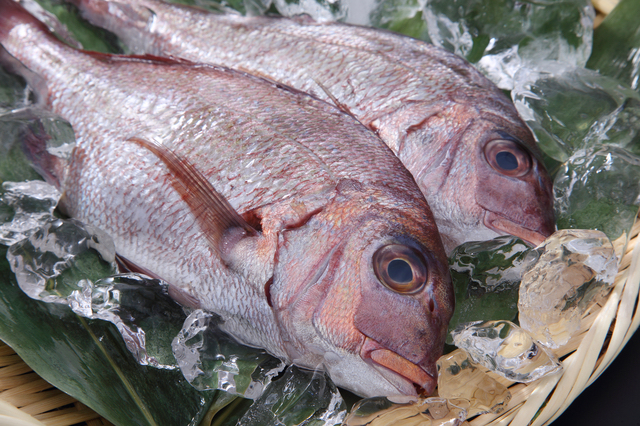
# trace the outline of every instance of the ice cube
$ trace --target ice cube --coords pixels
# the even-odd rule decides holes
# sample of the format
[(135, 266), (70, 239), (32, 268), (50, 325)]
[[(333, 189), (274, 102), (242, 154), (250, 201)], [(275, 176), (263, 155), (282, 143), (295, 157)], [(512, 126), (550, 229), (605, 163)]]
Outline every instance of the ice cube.
[(589, 0), (574, 0), (562, 2), (523, 2), (512, 0), (499, 0), (488, 3), (482, 0), (430, 0), (424, 5), (422, 13), (427, 24), (429, 37), (432, 42), (470, 60), (502, 89), (513, 90), (515, 73), (522, 67), (537, 69), (541, 61), (559, 61), (568, 66), (584, 66), (590, 54), (595, 13)]
[[(170, 341), (180, 328), (171, 325), (184, 319), (181, 308), (168, 297), (167, 284), (134, 274), (113, 276), (116, 272), (114, 244), (110, 237), (100, 230), (72, 219), (64, 220), (50, 217), (41, 228), (9, 248), (7, 257), (21, 289), (32, 298), (44, 302), (66, 305), (77, 314), (86, 318), (105, 320), (114, 324), (122, 336), (127, 347), (140, 364), (172, 369), (176, 365), (170, 350)], [(165, 327), (151, 328), (150, 342), (142, 325), (149, 325), (163, 319)]]
[(271, 383), (260, 397), (255, 401), (244, 415), (238, 420), (237, 424), (245, 426), (280, 425), (309, 424), (309, 425), (326, 426), (341, 425), (346, 415), (346, 405), (338, 390), (325, 373), (320, 370), (312, 371), (302, 370), (293, 365), (286, 369), (284, 375)]
[(561, 369), (561, 365), (555, 355), (549, 350), (535, 341), (526, 331), (509, 321), (491, 321), (483, 322), (479, 321), (462, 325), (452, 332), (455, 345), (469, 353), (474, 362), (482, 365), (486, 368), (510, 380), (527, 383), (538, 379), (548, 374), (555, 373)]
[(596, 303), (602, 301), (611, 288), (617, 272), (617, 260), (612, 245), (606, 235), (599, 231), (589, 230), (560, 230), (553, 234), (540, 246), (531, 252), (528, 259), (529, 263), (522, 279), (518, 304), (520, 325), (538, 341), (551, 348), (557, 348), (564, 345), (579, 331), (581, 317)]
[(467, 416), (468, 401), (460, 399), (453, 399), (449, 400), (441, 397), (419, 398), (413, 398), (407, 397), (407, 401), (401, 401), (396, 398), (375, 397), (361, 400), (354, 406), (343, 424), (347, 426), (383, 426), (392, 425), (457, 426), (463, 424)]
[(288, 17), (304, 14), (308, 15), (316, 21), (321, 22), (341, 20), (345, 18), (347, 13), (347, 9), (339, 0), (272, 0), (272, 2), (280, 14)]
[[(449, 325), (449, 330), (455, 329), (458, 324), (481, 320), (514, 320), (517, 314), (518, 291), (524, 265), (523, 260), (530, 247), (521, 240), (511, 236), (502, 236), (489, 241), (465, 243), (454, 250), (449, 259), (450, 269), (456, 297), (456, 304), (454, 313)], [(453, 343), (449, 334), (447, 343)]]
[(640, 155), (640, 94), (617, 81), (593, 71), (581, 68), (567, 68), (555, 62), (544, 65), (544, 71), (530, 70), (520, 70), (517, 75), (517, 83), (511, 94), (517, 110), (534, 132), (541, 148), (545, 153), (560, 162), (566, 161), (579, 149), (597, 148), (606, 144), (626, 148)]
[[(598, 148), (579, 150), (572, 155), (556, 176), (554, 184), (555, 209), (558, 228), (593, 229), (602, 231), (613, 241), (620, 239), (626, 240), (637, 216), (640, 203), (640, 157), (632, 154), (625, 149), (613, 146), (605, 146)], [(626, 242), (619, 246), (624, 246)]]
[(50, 217), (44, 225), (27, 238), (11, 246), (7, 254), (12, 269), (22, 290), (32, 298), (47, 301), (57, 301), (65, 298), (78, 289), (78, 282), (87, 279), (93, 281), (116, 272), (115, 263), (115, 248), (112, 239), (102, 231), (92, 226), (84, 225), (74, 219), (64, 220)]
[[(423, 18), (423, 13), (425, 0), (400, 0), (376, 1), (374, 5), (366, 9), (360, 5), (357, 10), (361, 12), (357, 14), (352, 13), (352, 3), (360, 2), (358, 0), (347, 0), (349, 10), (347, 22), (356, 24), (365, 23), (371, 26), (382, 28), (397, 32), (429, 42), (430, 40), (427, 28), (427, 24)], [(364, 3), (370, 3), (370, 0), (368, 0)]]
[(488, 412), (499, 413), (506, 408), (511, 398), (511, 394), (507, 388), (488, 375), (483, 368), (475, 364), (467, 352), (461, 349), (456, 350), (443, 356), (437, 361), (438, 373), (438, 395), (447, 399), (464, 399), (469, 401), (468, 415), (469, 417)]
[(284, 363), (269, 355), (263, 350), (243, 346), (218, 329), (216, 317), (199, 309), (193, 311), (185, 320), (182, 328), (173, 341), (171, 346), (176, 360), (184, 376), (191, 385), (200, 390), (220, 389), (235, 395), (239, 395), (251, 399), (258, 399), (272, 379), (284, 370)]
[(4, 182), (2, 186), (4, 193), (0, 201), (0, 244), (11, 245), (26, 238), (50, 220), (60, 197), (59, 191), (52, 186), (42, 181), (29, 181), (25, 182)]

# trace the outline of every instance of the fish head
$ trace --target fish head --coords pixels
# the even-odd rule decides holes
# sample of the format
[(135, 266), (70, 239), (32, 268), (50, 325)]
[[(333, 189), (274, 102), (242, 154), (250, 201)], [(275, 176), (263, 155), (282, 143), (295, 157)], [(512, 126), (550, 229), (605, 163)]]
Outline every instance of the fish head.
[(437, 230), (425, 202), (400, 198), (390, 189), (381, 187), (364, 189), (358, 184), (340, 185), (332, 202), (303, 226), (283, 232), (280, 239), (271, 292), (272, 304), (291, 362), (309, 368), (321, 366), (327, 370), (336, 384), (363, 396), (431, 394), (435, 388), (437, 377), (435, 362), (442, 353), (448, 325), (453, 312), (454, 299), (447, 261)]
[(555, 231), (555, 219), (554, 215), (552, 181), (543, 164), (541, 154), (529, 129), (520, 120), (516, 121), (487, 112), (468, 129), (463, 143), (475, 144), (476, 182), (475, 201), (484, 211), (483, 222), (486, 227), (499, 233), (514, 235), (536, 246), (540, 244)]
[(396, 136), (398, 156), (412, 173), (435, 215), (447, 252), (464, 242), (485, 240), (508, 234), (518, 237), (536, 246), (555, 231), (553, 204), (552, 181), (543, 164), (542, 157), (531, 132), (508, 100), (484, 99), (462, 97), (437, 104), (409, 106), (403, 114), (405, 133)]

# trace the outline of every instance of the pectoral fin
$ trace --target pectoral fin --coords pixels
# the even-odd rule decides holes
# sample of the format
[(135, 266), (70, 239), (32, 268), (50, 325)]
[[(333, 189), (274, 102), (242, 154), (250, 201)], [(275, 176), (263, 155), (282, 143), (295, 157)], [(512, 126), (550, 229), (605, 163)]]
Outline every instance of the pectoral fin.
[(212, 249), (224, 260), (229, 254), (229, 244), (235, 244), (245, 237), (259, 236), (258, 232), (250, 225), (246, 221), (195, 167), (188, 160), (181, 158), (165, 146), (136, 137), (128, 140), (151, 151), (169, 168), (172, 185), (188, 205), (201, 229), (209, 242)]

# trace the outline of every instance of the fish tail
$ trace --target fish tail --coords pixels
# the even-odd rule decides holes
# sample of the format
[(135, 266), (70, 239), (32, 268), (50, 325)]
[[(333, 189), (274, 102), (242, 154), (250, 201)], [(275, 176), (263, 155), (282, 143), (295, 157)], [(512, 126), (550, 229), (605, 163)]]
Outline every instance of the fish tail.
[(151, 11), (145, 7), (142, 1), (136, 0), (119, 0), (115, 1), (107, 0), (67, 0), (74, 4), (80, 11), (82, 16), (92, 24), (118, 34), (127, 33), (138, 27), (145, 28), (152, 15)]
[(11, 35), (11, 31), (16, 27), (20, 25), (28, 24), (31, 26), (35, 26), (48, 33), (46, 26), (39, 21), (22, 7), (20, 4), (13, 0), (0, 0), (0, 44), (5, 44)]
[(48, 86), (47, 79), (49, 75), (56, 75), (56, 69), (64, 68), (74, 58), (73, 53), (75, 49), (58, 40), (46, 26), (14, 0), (0, 0), (0, 64), (10, 72), (20, 75), (25, 79), (36, 95), (39, 103), (45, 103), (48, 97)]
[[(74, 5), (79, 9), (82, 16), (91, 22), (96, 26), (96, 22), (101, 22), (100, 17), (108, 14), (110, 3), (109, 1), (101, 0), (68, 0), (68, 2)], [(118, 3), (113, 4), (114, 8)]]

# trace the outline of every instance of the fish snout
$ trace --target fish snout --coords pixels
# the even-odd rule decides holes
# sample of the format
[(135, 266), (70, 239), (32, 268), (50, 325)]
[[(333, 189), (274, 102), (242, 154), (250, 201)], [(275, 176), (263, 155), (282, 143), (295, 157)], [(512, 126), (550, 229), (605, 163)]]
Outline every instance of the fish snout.
[(501, 234), (508, 234), (513, 235), (535, 246), (542, 244), (547, 237), (555, 231), (555, 221), (553, 217), (548, 218), (544, 218), (534, 227), (529, 227), (522, 223), (515, 222), (496, 213), (491, 211), (486, 211), (484, 218), (484, 224), (489, 228)]
[(402, 395), (429, 395), (435, 390), (437, 379), (435, 362), (443, 352), (448, 323), (453, 313), (454, 303), (453, 290), (447, 262), (443, 252), (428, 250), (421, 244), (410, 239), (396, 236), (393, 244), (385, 243), (372, 245), (371, 252), (365, 254), (369, 264), (362, 264), (359, 292), (360, 296), (355, 312), (353, 325), (363, 337), (359, 352), (360, 358), (374, 369)]
[(358, 308), (354, 324), (360, 333), (364, 334), (364, 340), (359, 352), (361, 358), (375, 369), (402, 394), (411, 395), (419, 394), (430, 395), (435, 389), (437, 378), (435, 362), (442, 353), (450, 312), (439, 300), (430, 296), (423, 295), (417, 299), (385, 294), (381, 291), (370, 291), (363, 299)]
[[(366, 337), (360, 351), (360, 355), (363, 360), (373, 366), (403, 394), (414, 393), (425, 396), (430, 395), (434, 392), (437, 384), (437, 371), (435, 362), (426, 356), (424, 362), (415, 363), (395, 352), (383, 346), (373, 339)], [(410, 385), (414, 385), (412, 390)]]

